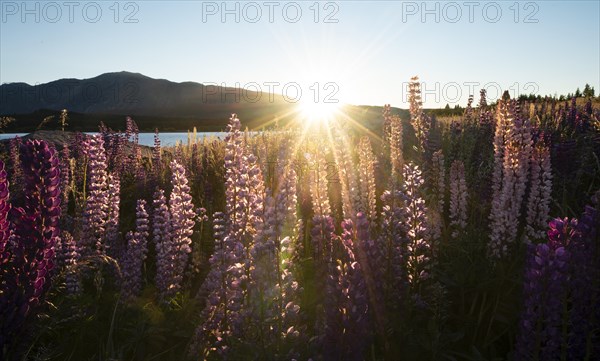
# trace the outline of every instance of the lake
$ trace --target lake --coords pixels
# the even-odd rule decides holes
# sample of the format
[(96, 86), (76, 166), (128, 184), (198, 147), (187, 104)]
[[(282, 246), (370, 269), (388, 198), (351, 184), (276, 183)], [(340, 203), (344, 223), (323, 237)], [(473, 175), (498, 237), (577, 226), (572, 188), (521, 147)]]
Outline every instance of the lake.
[[(174, 146), (179, 141), (186, 143), (188, 139), (188, 132), (166, 132), (164, 133), (159, 133), (159, 137), (161, 141), (161, 146)], [(141, 132), (139, 135), (139, 144), (149, 146), (154, 146), (154, 133), (150, 132)], [(224, 139), (227, 133), (225, 132), (198, 132), (197, 134), (198, 140), (207, 137), (216, 137), (222, 139)], [(10, 139), (16, 136), (23, 137), (30, 133), (0, 133), (0, 140)], [(97, 134), (97, 132), (83, 132), (89, 135)]]

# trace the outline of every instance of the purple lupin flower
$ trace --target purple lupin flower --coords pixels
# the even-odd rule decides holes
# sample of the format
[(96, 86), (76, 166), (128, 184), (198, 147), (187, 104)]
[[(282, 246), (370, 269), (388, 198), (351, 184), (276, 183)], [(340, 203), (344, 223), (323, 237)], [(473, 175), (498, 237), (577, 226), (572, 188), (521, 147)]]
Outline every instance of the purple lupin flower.
[(532, 151), (531, 164), (530, 188), (527, 206), (527, 221), (525, 233), (525, 242), (529, 242), (538, 241), (545, 238), (545, 230), (549, 217), (552, 187), (552, 171), (550, 161), (550, 154), (548, 149), (540, 142)]
[(186, 269), (191, 251), (191, 237), (193, 232), (195, 213), (189, 186), (184, 167), (174, 159), (170, 164), (172, 175), (171, 181), (173, 188), (169, 200), (169, 205), (171, 221), (170, 230), (173, 254), (172, 255), (173, 268), (172, 283), (170, 286), (170, 294), (176, 294), (180, 289), (183, 276)]
[(227, 224), (224, 214), (217, 211), (214, 215), (215, 250), (210, 259), (211, 268), (201, 289), (201, 294), (206, 294), (206, 306), (201, 315), (202, 322), (196, 329), (194, 341), (190, 349), (190, 356), (206, 358), (215, 353), (221, 357), (225, 357), (230, 352), (231, 344), (241, 336), (242, 330), (242, 317), (244, 297), (243, 289), (246, 285), (246, 279), (244, 275), (244, 267), (242, 263), (245, 251), (243, 245), (233, 237), (229, 236), (227, 230)]
[(188, 166), (190, 173), (193, 177), (195, 181), (198, 185), (201, 180), (201, 176), (203, 172), (203, 168), (201, 152), (199, 143), (194, 142), (191, 147), (191, 155), (189, 161), (189, 166)]
[(20, 149), (22, 142), (21, 138), (18, 136), (16, 136), (10, 140), (9, 145), (9, 153), (10, 165), (11, 165), (10, 169), (12, 170), (11, 175), (10, 183), (14, 185), (21, 184), (22, 171), (20, 165), (21, 165), (20, 156)]
[(393, 308), (400, 306), (401, 295), (405, 289), (407, 277), (406, 264), (404, 260), (406, 255), (406, 233), (403, 225), (405, 221), (404, 196), (399, 190), (384, 191), (381, 197), (383, 205), (381, 216), (381, 231), (379, 235), (378, 242), (379, 247), (374, 247), (381, 250), (380, 264), (382, 268), (383, 278), (381, 285), (385, 301)]
[(368, 310), (368, 291), (360, 264), (356, 261), (353, 249), (355, 249), (354, 238), (354, 226), (351, 220), (347, 220), (342, 223), (342, 235), (338, 239), (341, 244), (341, 256), (336, 266), (332, 263), (327, 277), (326, 298), (324, 303), (326, 316), (325, 321), (325, 333), (323, 343), (323, 354), (325, 359), (363, 360), (365, 351), (369, 343), (371, 325)]
[[(88, 158), (90, 151), (90, 137), (80, 132), (76, 132), (72, 140), (70, 147), (70, 156), (74, 159), (71, 163), (72, 188), (75, 198), (76, 209), (83, 207), (85, 192), (84, 186), (88, 180), (88, 173), (87, 169), (88, 165)], [(82, 213), (77, 213), (75, 217), (81, 217)], [(81, 189), (81, 193), (77, 191)]]
[(435, 246), (428, 238), (429, 232), (427, 228), (428, 222), (427, 220), (425, 202), (420, 195), (424, 181), (421, 176), (421, 172), (417, 166), (413, 164), (405, 165), (403, 175), (404, 181), (402, 193), (404, 194), (405, 202), (405, 231), (407, 243), (405, 260), (408, 273), (408, 281), (415, 290), (422, 281), (429, 278), (434, 259)]
[(467, 124), (472, 124), (473, 120), (473, 110), (472, 106), (474, 99), (473, 95), (471, 93), (468, 98), (468, 102), (463, 114), (464, 123)]
[(360, 266), (368, 293), (369, 301), (369, 306), (375, 322), (375, 330), (381, 337), (385, 339), (385, 327), (386, 319), (385, 310), (384, 289), (383, 285), (384, 279), (384, 275), (382, 272), (383, 253), (377, 242), (372, 238), (367, 217), (362, 213), (357, 213), (356, 236), (356, 240), (353, 244), (353, 252)]
[(141, 167), (141, 149), (139, 146), (139, 129), (135, 121), (130, 117), (126, 117), (126, 124), (125, 139), (132, 143), (129, 156), (128, 156), (126, 164), (124, 168), (132, 174), (138, 174), (138, 168)]
[(154, 137), (154, 146), (152, 150), (152, 167), (156, 178), (159, 179), (162, 172), (162, 160), (161, 143), (158, 128), (155, 128)]
[(82, 252), (84, 256), (95, 254), (105, 254), (105, 239), (109, 196), (107, 166), (104, 145), (104, 141), (101, 135), (99, 134), (90, 137), (88, 175), (89, 173), (88, 193), (84, 211), (83, 228), (83, 236), (81, 240)]
[(466, 184), (464, 164), (461, 160), (456, 160), (451, 164), (450, 175), (450, 200), (449, 205), (450, 225), (452, 228), (452, 237), (457, 238), (465, 229), (467, 225), (467, 209), (468, 189)]
[(136, 230), (128, 232), (126, 237), (128, 244), (122, 267), (123, 277), (121, 292), (126, 301), (131, 301), (141, 292), (142, 286), (142, 273), (143, 263), (147, 255), (147, 241), (149, 234), (148, 219), (148, 215), (145, 209), (146, 201), (141, 199), (137, 201), (136, 212)]
[(529, 243), (524, 282), (523, 310), (519, 326), (519, 331), (515, 351), (515, 360), (535, 360), (540, 359), (547, 360), (552, 359), (561, 354), (563, 319), (567, 294), (568, 276), (568, 265), (570, 260), (569, 243), (579, 236), (576, 231), (577, 220), (561, 219), (556, 218), (549, 223), (548, 242), (535, 245)]
[(63, 269), (66, 287), (68, 295), (76, 295), (80, 293), (81, 289), (81, 281), (78, 270), (79, 252), (76, 242), (71, 234), (66, 231), (62, 231), (59, 240), (60, 241), (56, 248), (57, 262), (58, 266)]
[(72, 155), (75, 159), (81, 160), (88, 155), (89, 145), (89, 141), (88, 136), (80, 132), (75, 132), (71, 145)]
[(252, 189), (262, 184), (262, 180), (251, 180), (261, 173), (255, 163), (256, 157), (247, 154), (243, 137), (240, 131), (241, 123), (233, 113), (228, 125), (228, 134), (225, 139), (225, 203), (225, 214), (216, 213), (214, 222), (215, 238), (215, 251), (210, 260), (211, 270), (202, 288), (202, 292), (209, 295), (207, 305), (203, 312), (203, 323), (198, 327), (196, 341), (191, 352), (196, 355), (200, 353), (204, 356), (216, 352), (222, 356), (229, 352), (233, 340), (240, 342), (248, 321), (247, 304), (249, 298), (247, 289), (251, 264), (250, 251), (256, 230), (253, 221), (262, 211), (261, 198), (264, 190)]
[(432, 172), (433, 174), (433, 188), (435, 197), (437, 201), (437, 207), (439, 212), (442, 213), (444, 212), (445, 200), (446, 176), (445, 159), (442, 150), (439, 150), (434, 153), (432, 158), (433, 162)]
[(267, 189), (262, 215), (258, 207), (257, 219), (252, 222), (256, 228), (256, 234), (250, 251), (253, 268), (250, 273), (249, 296), (250, 313), (255, 316), (254, 327), (258, 329), (263, 347), (260, 353), (265, 353), (267, 349), (283, 351), (278, 345), (287, 342), (288, 352), (292, 352), (293, 346), (299, 335), (300, 327), (292, 321), (297, 320), (299, 309), (297, 295), (299, 288), (293, 274), (293, 265), (288, 260), (295, 250), (289, 236), (294, 234), (296, 207), (297, 203), (296, 192), (296, 172), (290, 167), (285, 167), (279, 185), (279, 189), (273, 197)]
[(64, 217), (68, 209), (70, 186), (71, 179), (70, 174), (71, 167), (70, 164), (70, 154), (68, 145), (64, 144), (61, 152), (60, 163), (61, 182), (62, 196), (62, 212)]
[(435, 219), (430, 222), (430, 234), (433, 239), (439, 240), (441, 237), (441, 233), (445, 203), (446, 179), (445, 159), (442, 150), (438, 150), (432, 154), (432, 186), (433, 192), (436, 202), (432, 204), (430, 216)]
[(529, 171), (532, 143), (531, 128), (528, 119), (523, 117), (516, 102), (512, 100), (499, 101), (498, 106), (496, 132), (494, 140), (494, 147), (495, 153), (494, 157), (492, 209), (490, 214), (491, 232), (488, 247), (489, 254), (492, 259), (496, 260), (506, 257), (516, 242), (519, 219), (524, 198)]
[(0, 274), (3, 291), (0, 295), (0, 350), (9, 342), (13, 333), (20, 328), (27, 318), (44, 299), (46, 293), (50, 286), (50, 278), (54, 263), (55, 253), (54, 248), (59, 232), (60, 204), (61, 198), (59, 161), (54, 148), (50, 148), (45, 141), (29, 140), (21, 146), (21, 166), (23, 170), (25, 199), (23, 208), (12, 208), (11, 213), (14, 229), (8, 252), (9, 258), (3, 262)]
[(493, 119), (492, 113), (489, 111), (486, 98), (486, 90), (481, 88), (480, 93), (480, 100), (478, 104), (479, 112), (479, 122), (480, 126), (487, 127), (491, 128)]
[(298, 254), (300, 245), (292, 240), (301, 237), (303, 228), (301, 220), (297, 220), (296, 212), (297, 206), (297, 175), (292, 166), (286, 166), (275, 198), (274, 210), (275, 209), (274, 236), (278, 250), (276, 255), (278, 282), (274, 287), (279, 290), (280, 306), (278, 316), (281, 320), (279, 328), (280, 333), (287, 344), (290, 358), (294, 356), (295, 349), (303, 331), (303, 327), (299, 323), (299, 315), (300, 309), (299, 302), (300, 294), (302, 290), (295, 278), (296, 266), (293, 261), (293, 257)]
[(9, 223), (7, 219), (11, 206), (9, 202), (9, 185), (4, 163), (0, 160), (0, 277), (3, 268), (3, 264), (8, 261), (9, 255), (6, 248), (10, 234)]
[(599, 335), (596, 331), (600, 326), (600, 247), (599, 238), (600, 212), (591, 206), (587, 206), (577, 225), (575, 240), (570, 242), (568, 249), (571, 254), (569, 285), (571, 289), (571, 305), (570, 320), (571, 330), (568, 341), (568, 359), (576, 360), (580, 359), (584, 360), (589, 355), (600, 355)]
[(333, 146), (335, 162), (336, 162), (339, 182), (341, 190), (341, 198), (343, 215), (344, 219), (354, 219), (356, 214), (361, 209), (361, 197), (358, 183), (356, 177), (355, 167), (352, 158), (352, 154), (350, 148), (350, 142), (343, 129), (339, 129), (339, 127), (334, 127), (334, 142), (335, 146)]
[(174, 283), (174, 277), (173, 273), (175, 252), (172, 242), (171, 231), (171, 218), (166, 198), (162, 189), (157, 189), (154, 195), (153, 206), (153, 210), (152, 234), (156, 249), (157, 270), (156, 273), (156, 285), (160, 299), (164, 302), (172, 295), (171, 287)]
[(117, 174), (109, 173), (107, 178), (108, 188), (108, 206), (106, 210), (106, 243), (107, 253), (113, 258), (118, 259), (122, 256), (123, 248), (122, 244), (120, 243), (121, 239), (121, 235), (119, 232), (120, 204), (120, 181)]
[(404, 163), (403, 154), (403, 130), (401, 120), (397, 115), (390, 115), (390, 107), (387, 105), (384, 112), (384, 122), (388, 125), (386, 129), (388, 129), (387, 138), (389, 145), (391, 168), (391, 183), (397, 184), (399, 181)]
[(358, 152), (359, 156), (359, 177), (361, 200), (360, 210), (366, 215), (373, 226), (377, 223), (377, 189), (375, 179), (375, 164), (377, 161), (372, 149), (371, 144), (368, 137), (365, 136), (360, 140)]
[(422, 102), (419, 78), (416, 76), (411, 78), (409, 85), (409, 96), (411, 123), (415, 131), (415, 133), (418, 143), (418, 148), (421, 153), (425, 151), (427, 147), (427, 140), (431, 126), (431, 121), (427, 115), (422, 111)]

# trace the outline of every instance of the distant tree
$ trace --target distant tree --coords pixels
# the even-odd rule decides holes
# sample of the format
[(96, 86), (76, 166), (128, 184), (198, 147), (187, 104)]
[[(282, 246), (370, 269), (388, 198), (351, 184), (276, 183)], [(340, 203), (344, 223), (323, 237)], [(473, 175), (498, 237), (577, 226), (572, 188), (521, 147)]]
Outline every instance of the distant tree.
[(575, 93), (575, 98), (578, 98), (582, 96), (581, 92), (579, 88), (580, 87), (578, 87)]
[(595, 96), (595, 92), (594, 88), (590, 86), (590, 85), (586, 83), (586, 84), (583, 91), (582, 95), (587, 98), (588, 97), (593, 97)]
[(450, 110), (450, 107), (448, 103), (447, 103), (444, 109), (446, 110)]

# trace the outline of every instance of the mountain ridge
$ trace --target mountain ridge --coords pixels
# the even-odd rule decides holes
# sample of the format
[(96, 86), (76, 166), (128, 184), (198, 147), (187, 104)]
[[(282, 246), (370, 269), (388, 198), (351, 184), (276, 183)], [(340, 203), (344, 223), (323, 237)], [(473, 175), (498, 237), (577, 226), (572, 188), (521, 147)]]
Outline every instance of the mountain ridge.
[(179, 83), (164, 79), (156, 79), (137, 73), (123, 71), (101, 74), (93, 78), (83, 79), (65, 78), (38, 85), (30, 85), (24, 82), (0, 84), (0, 115), (27, 114), (43, 109), (58, 110), (66, 109), (86, 114), (125, 114), (133, 116), (170, 116), (175, 114), (181, 116), (211, 117), (228, 109), (237, 110), (249, 110), (270, 106), (289, 106), (281, 95), (267, 96), (263, 93), (239, 88), (224, 87), (187, 81)]

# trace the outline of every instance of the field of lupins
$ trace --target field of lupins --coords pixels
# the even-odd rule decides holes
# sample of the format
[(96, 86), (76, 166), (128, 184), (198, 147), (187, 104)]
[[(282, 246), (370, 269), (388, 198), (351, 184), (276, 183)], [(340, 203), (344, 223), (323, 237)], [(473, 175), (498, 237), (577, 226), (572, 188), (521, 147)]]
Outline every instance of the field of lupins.
[(600, 360), (600, 110), (587, 101), (522, 103), (506, 97), (488, 106), (484, 90), (476, 106), (471, 98), (461, 121), (443, 122), (422, 111), (419, 82), (412, 80), (410, 119), (400, 119), (389, 106), (383, 108), (381, 133), (374, 135), (348, 119), (280, 128), (250, 136), (232, 114), (226, 140), (205, 139), (162, 150), (159, 139), (151, 150), (138, 146), (136, 122), (127, 118), (125, 132), (115, 132), (101, 125), (99, 135), (74, 134), (69, 144), (52, 144), (38, 140), (12, 139), (0, 167), (0, 360), (442, 360)]

